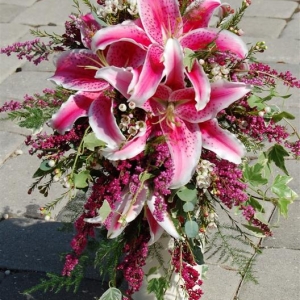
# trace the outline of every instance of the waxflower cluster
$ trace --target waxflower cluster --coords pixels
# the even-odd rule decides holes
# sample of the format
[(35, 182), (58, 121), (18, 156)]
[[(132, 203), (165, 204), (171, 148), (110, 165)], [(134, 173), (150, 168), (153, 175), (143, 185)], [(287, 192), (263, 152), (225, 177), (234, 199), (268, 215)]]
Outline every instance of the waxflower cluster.
[[(264, 211), (263, 203), (269, 201), (279, 208), (279, 214), (286, 215), (286, 208), (298, 195), (286, 185), (291, 179), (283, 161), (290, 155), (300, 158), (300, 137), (290, 122), (295, 117), (272, 103), (273, 98), (289, 98), (276, 92), (278, 81), (291, 88), (300, 88), (300, 81), (289, 72), (281, 73), (260, 62), (251, 62), (268, 47), (261, 40), (249, 48), (241, 38), (243, 31), (237, 24), (252, 1), (243, 0), (240, 9), (236, 10), (219, 0), (98, 0), (96, 5), (84, 0), (92, 12), (86, 14), (72, 13), (65, 24), (65, 32), (62, 36), (33, 31), (38, 38), (30, 42), (20, 43), (1, 49), (1, 53), (9, 55), (13, 53), (36, 64), (48, 59), (50, 54), (56, 53), (55, 73), (49, 78), (57, 87), (32, 96), (26, 95), (23, 102), (9, 101), (0, 108), (0, 113), (7, 113), (11, 119), (19, 121), (19, 125), (33, 130), (33, 134), (25, 138), (30, 154), (42, 159), (40, 167), (33, 176), (35, 181), (27, 192), (31, 193), (36, 189), (46, 197), (53, 183), (61, 184), (66, 190), (63, 196), (40, 209), (48, 219), (54, 206), (65, 197), (71, 204), (78, 190), (85, 192), (86, 199), (72, 220), (77, 231), (71, 242), (71, 252), (66, 255), (61, 281), (69, 287), (70, 282), (78, 283), (87, 256), (91, 256), (101, 275), (109, 278), (110, 288), (99, 299), (106, 300), (114, 293), (120, 299), (141, 299), (147, 292), (157, 299), (200, 299), (203, 293), (202, 289), (206, 249), (215, 244), (215, 237), (222, 233), (219, 210), (225, 212), (233, 225), (225, 230), (233, 230), (252, 247), (251, 235), (272, 236), (270, 224), (262, 218)], [(251, 265), (241, 252), (223, 243), (211, 251), (230, 256), (241, 274), (249, 274), (239, 270)], [(232, 211), (242, 216), (249, 235), (231, 215)], [(281, 173), (271, 180), (268, 172), (275, 166)], [(210, 27), (212, 15), (219, 16), (216, 25)], [(51, 133), (42, 132), (44, 125), (52, 129)], [(42, 37), (51, 38), (48, 44), (41, 42)], [(253, 153), (260, 152), (258, 159), (254, 160)], [(55, 276), (53, 280), (53, 290), (58, 281)], [(175, 280), (177, 295), (172, 293)], [(268, 149), (264, 148), (265, 141), (271, 144)], [(74, 0), (75, 6), (79, 8), (79, 1)], [(149, 261), (155, 262), (155, 266), (149, 266)]]

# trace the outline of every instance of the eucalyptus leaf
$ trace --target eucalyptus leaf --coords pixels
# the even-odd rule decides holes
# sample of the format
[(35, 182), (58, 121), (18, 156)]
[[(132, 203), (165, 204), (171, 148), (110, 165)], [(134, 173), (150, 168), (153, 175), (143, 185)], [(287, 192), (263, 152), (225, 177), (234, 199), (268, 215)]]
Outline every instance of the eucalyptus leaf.
[(107, 24), (102, 20), (99, 18), (97, 14), (93, 11), (92, 10), (92, 14), (96, 22), (100, 25), (102, 26), (100, 27), (108, 27), (108, 24)]
[(99, 299), (100, 300), (122, 300), (122, 294), (120, 290), (116, 288), (112, 287), (108, 289)]
[(184, 227), (186, 235), (190, 238), (194, 238), (198, 235), (199, 231), (199, 227), (197, 223), (198, 222), (192, 221), (194, 220), (190, 220), (185, 223), (185, 227)]
[(187, 187), (188, 186), (185, 186), (183, 187), (177, 191), (177, 196), (183, 201), (189, 202), (194, 200), (197, 196), (197, 191), (195, 187), (191, 186)]
[(191, 249), (195, 259), (195, 262), (199, 265), (203, 265), (204, 263), (204, 256), (202, 251), (200, 247), (196, 246)]
[(193, 211), (195, 206), (194, 205), (192, 202), (186, 202), (183, 206), (183, 210), (186, 212)]

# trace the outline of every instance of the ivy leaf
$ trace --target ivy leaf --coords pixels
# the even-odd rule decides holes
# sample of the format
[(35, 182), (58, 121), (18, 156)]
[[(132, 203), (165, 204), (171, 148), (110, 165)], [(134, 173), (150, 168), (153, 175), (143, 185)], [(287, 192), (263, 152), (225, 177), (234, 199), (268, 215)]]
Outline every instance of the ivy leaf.
[(265, 211), (264, 207), (261, 205), (259, 201), (252, 197), (251, 197), (247, 200), (247, 204), (251, 205), (254, 208), (258, 211), (264, 213)]
[(185, 186), (178, 190), (177, 195), (182, 201), (189, 202), (194, 200), (197, 196), (197, 191), (195, 187), (196, 186)]
[(255, 95), (251, 95), (247, 100), (248, 103), (251, 108), (257, 107), (259, 110), (264, 109), (266, 105), (263, 103), (263, 99), (262, 98)]
[(283, 118), (292, 120), (296, 119), (294, 118), (296, 117), (291, 114), (287, 112), (283, 111), (283, 112), (276, 114), (275, 113), (272, 117), (272, 120), (277, 123), (278, 122), (282, 120)]
[(292, 179), (290, 176), (281, 175), (277, 175), (272, 186), (271, 187), (271, 191), (279, 197), (279, 198), (288, 199), (292, 201), (296, 199), (298, 195), (287, 185)]
[(190, 72), (193, 66), (195, 59), (194, 55), (195, 53), (191, 49), (187, 48), (185, 48), (184, 52), (184, 56), (183, 63), (186, 68), (187, 66), (188, 71)]
[(289, 157), (289, 153), (281, 146), (282, 145), (276, 144), (270, 148), (267, 153), (269, 161), (273, 161), (277, 167), (281, 169), (286, 175), (289, 175), (287, 170), (285, 166), (285, 157)]
[(102, 147), (106, 145), (105, 142), (104, 142), (100, 140), (96, 137), (94, 132), (92, 132), (85, 136), (83, 140), (84, 144), (84, 148), (86, 148), (91, 151), (94, 151), (96, 147)]
[(278, 210), (279, 208), (279, 213), (285, 217), (286, 218), (287, 218), (288, 210), (288, 205), (289, 205), (294, 202), (293, 201), (288, 199), (280, 198), (279, 200), (278, 198), (277, 204)]
[(199, 231), (199, 227), (197, 223), (197, 222), (190, 220), (185, 223), (185, 227), (184, 227), (186, 235), (190, 238), (194, 238), (198, 235)]
[(151, 279), (148, 283), (147, 289), (148, 293), (154, 293), (156, 297), (157, 300), (164, 300), (164, 293), (166, 289), (167, 289), (169, 285), (167, 279), (163, 277), (158, 277), (160, 278), (155, 278)]
[(74, 174), (73, 176), (73, 180), (75, 187), (80, 189), (84, 188), (88, 186), (88, 182), (87, 182), (90, 178), (90, 172), (88, 170), (84, 170), (77, 174)]
[(251, 225), (246, 224), (242, 224), (244, 227), (253, 232), (253, 234), (257, 237), (265, 237), (265, 235), (263, 231), (262, 229), (261, 231), (261, 229)]
[(112, 287), (108, 289), (99, 299), (100, 300), (122, 300), (122, 294), (120, 290), (116, 288)]
[(186, 202), (183, 206), (184, 213), (185, 212), (193, 211), (195, 206), (194, 205), (192, 202)]
[(248, 164), (244, 165), (243, 175), (246, 182), (248, 182), (253, 186), (255, 186), (264, 185), (268, 183), (268, 179), (264, 178), (262, 175), (262, 174), (264, 167), (262, 164), (258, 163), (257, 163), (253, 166), (249, 166)]
[(110, 206), (107, 200), (104, 200), (102, 205), (100, 209), (99, 208), (98, 213), (101, 218), (101, 219), (103, 223), (111, 212), (112, 211)]

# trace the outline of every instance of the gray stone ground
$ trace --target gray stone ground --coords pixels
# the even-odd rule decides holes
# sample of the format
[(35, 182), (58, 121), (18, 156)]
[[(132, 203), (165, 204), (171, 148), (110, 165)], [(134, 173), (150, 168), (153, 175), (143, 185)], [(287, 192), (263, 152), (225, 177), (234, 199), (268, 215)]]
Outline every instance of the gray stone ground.
[[(59, 254), (69, 250), (69, 244), (72, 234), (57, 232), (65, 213), (60, 205), (51, 216), (57, 221), (47, 222), (41, 218), (38, 209), (61, 192), (62, 188), (56, 188), (47, 199), (36, 193), (28, 196), (27, 189), (31, 182), (31, 175), (37, 168), (40, 162), (27, 154), (23, 141), (28, 132), (7, 121), (1, 121), (0, 132), (0, 241), (0, 300), (39, 300), (44, 299), (55, 300), (82, 299), (90, 300), (99, 297), (105, 288), (98, 280), (97, 274), (90, 270), (77, 294), (62, 292), (58, 294), (40, 292), (30, 296), (21, 295), (21, 291), (38, 283), (40, 279), (45, 277), (45, 272), (60, 272), (62, 264), (59, 260)], [(267, 207), (274, 226), (281, 225), (274, 229), (274, 237), (256, 241), (264, 251), (256, 259), (255, 270), (259, 285), (241, 281), (236, 272), (212, 259), (208, 261), (209, 269), (203, 288), (205, 293), (204, 300), (293, 300), (300, 299), (300, 201), (298, 199), (291, 205), (289, 219), (278, 218), (272, 207)], [(253, 4), (246, 13), (242, 23), (246, 42), (253, 42), (265, 40), (270, 49), (259, 58), (279, 70), (290, 70), (300, 78), (300, 20), (300, 1), (292, 0), (252, 0)], [(0, 0), (0, 47), (16, 42), (30, 39), (29, 29), (37, 26), (49, 32), (62, 32), (64, 23), (72, 6), (71, 0)], [(11, 99), (21, 100), (24, 94), (33, 94), (53, 85), (45, 79), (51, 76), (54, 69), (52, 63), (48, 62), (36, 67), (27, 62), (0, 55), (0, 105)], [(292, 90), (293, 95), (286, 104), (298, 117), (294, 125), (300, 130), (299, 117), (299, 91)], [(288, 165), (294, 178), (292, 185), (299, 194), (299, 161), (290, 160)], [(242, 0), (227, 0), (234, 8), (238, 7)], [(18, 156), (15, 151), (21, 149), (24, 154)], [(9, 219), (1, 219), (5, 214)], [(282, 92), (286, 92), (282, 86)]]

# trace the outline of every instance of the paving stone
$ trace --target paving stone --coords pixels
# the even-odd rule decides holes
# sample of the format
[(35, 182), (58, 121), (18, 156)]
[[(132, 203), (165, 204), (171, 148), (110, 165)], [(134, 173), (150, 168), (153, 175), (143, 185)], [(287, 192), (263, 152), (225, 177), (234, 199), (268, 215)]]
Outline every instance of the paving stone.
[[(47, 25), (51, 24), (62, 25), (67, 21), (69, 16), (71, 12), (77, 12), (73, 6), (73, 2), (68, 0), (48, 0), (46, 1), (39, 1), (19, 15), (17, 19), (13, 20), (14, 24), (15, 23), (25, 24), (34, 26), (43, 25)], [(82, 4), (82, 11), (87, 12), (88, 10), (86, 6)]]
[(274, 236), (264, 239), (262, 246), (270, 248), (285, 248), (289, 249), (300, 250), (300, 226), (299, 228), (300, 220), (300, 201), (296, 201), (289, 206), (288, 218), (285, 219), (281, 216), (279, 221), (278, 214), (274, 214), (271, 222), (273, 226), (280, 226), (273, 229)]
[(69, 243), (72, 239), (73, 233), (70, 233), (58, 231), (62, 224), (55, 222), (47, 222), (39, 220), (27, 219), (16, 219), (12, 218), (0, 222), (0, 240), (6, 242), (0, 244), (0, 267), (4, 269), (17, 270), (27, 270), (58, 273), (62, 272), (63, 262), (60, 261), (59, 256), (61, 253), (70, 251), (70, 247)]
[(11, 21), (13, 19), (20, 13), (24, 10), (24, 8), (16, 5), (4, 4), (3, 3), (0, 7), (0, 19), (1, 23), (7, 23)]
[[(0, 193), (1, 197), (0, 206), (0, 214), (2, 215), (6, 213), (11, 214), (14, 216), (24, 216), (32, 218), (42, 218), (39, 212), (39, 208), (44, 206), (48, 203), (53, 201), (62, 195), (65, 191), (59, 183), (53, 184), (49, 193), (48, 197), (45, 197), (36, 190), (30, 195), (27, 194), (28, 189), (33, 182), (32, 176), (39, 167), (40, 161), (34, 156), (27, 154), (28, 149), (24, 147), (19, 147), (23, 151), (22, 155), (12, 157), (8, 160), (0, 168)], [(60, 205), (65, 205), (66, 199), (52, 211), (51, 217), (55, 218), (58, 213), (62, 208)]]
[(274, 38), (278, 38), (280, 34), (286, 25), (286, 21), (281, 19), (270, 18), (266, 19), (267, 18), (253, 17), (244, 17), (240, 23), (239, 24), (239, 28), (243, 29), (245, 31), (245, 35), (243, 36), (248, 36), (261, 38), (268, 37)]
[(0, 84), (7, 78), (11, 75), (16, 72), (17, 69), (22, 68), (26, 61), (20, 60), (16, 57), (12, 56), (7, 57), (7, 56), (3, 54), (1, 55), (0, 53)]
[(0, 48), (5, 47), (19, 41), (19, 39), (27, 33), (28, 33), (30, 28), (28, 26), (17, 24), (10, 24), (0, 23), (0, 38), (1, 36), (0, 43)]
[(300, 46), (300, 41), (281, 38), (277, 39), (265, 38), (260, 39), (252, 37), (243, 37), (244, 41), (249, 44), (254, 45), (259, 41), (265, 41), (268, 48), (264, 53), (261, 53), (256, 56), (259, 61), (266, 62), (284, 63), (291, 64), (300, 64), (300, 55), (295, 55), (295, 52), (299, 52)]
[[(299, 40), (300, 38), (300, 26), (299, 17), (298, 19), (294, 19), (288, 22), (287, 25), (282, 32), (280, 36), (280, 37), (288, 39), (288, 38), (292, 39), (295, 38)], [(299, 50), (298, 53), (300, 53), (300, 50), (298, 49)]]
[(8, 78), (3, 81), (0, 85), (0, 105), (7, 101), (12, 100), (10, 99), (17, 100), (23, 100), (25, 94), (32, 95), (35, 93), (40, 93), (46, 88), (53, 88), (54, 84), (47, 80), (48, 78), (52, 76), (52, 72), (19, 72), (13, 74)]
[(24, 140), (24, 137), (23, 137), (19, 135), (7, 132), (1, 130), (0, 133), (0, 142), (1, 146), (0, 159), (0, 167), (4, 162), (11, 154), (12, 153), (20, 147)]
[(96, 280), (90, 279), (83, 279), (77, 292), (78, 293), (73, 293), (72, 287), (68, 293), (64, 290), (56, 293), (49, 291), (46, 293), (40, 291), (33, 293), (30, 296), (21, 294), (26, 290), (33, 287), (40, 283), (41, 279), (47, 279), (44, 273), (40, 272), (12, 271), (10, 275), (5, 277), (0, 286), (0, 300), (45, 300), (43, 299), (52, 300), (87, 300), (98, 299), (107, 288), (107, 286)]
[(208, 265), (208, 270), (206, 274), (206, 278), (203, 279), (203, 283), (202, 287), (204, 294), (201, 298), (201, 300), (210, 300), (233, 299), (238, 288), (240, 281), (240, 276), (234, 271), (227, 270), (217, 265)]
[(32, 5), (36, 2), (40, 0), (0, 0), (0, 4), (12, 4), (25, 7), (28, 7)]
[[(255, 0), (257, 1), (252, 1), (252, 3), (245, 12), (245, 16), (250, 17), (256, 17), (275, 18), (288, 19), (292, 17), (298, 7), (298, 3), (293, 1), (289, 1), (275, 0), (277, 1), (269, 0)], [(229, 0), (225, 2), (230, 3), (233, 8), (237, 8), (241, 6), (241, 0)], [(267, 20), (265, 26), (269, 26)]]
[(254, 266), (254, 275), (257, 277), (259, 284), (255, 285), (250, 282), (245, 282), (241, 287), (238, 300), (265, 300), (269, 299), (284, 300), (300, 299), (300, 289), (299, 285), (300, 279), (300, 250), (280, 249), (265, 249), (261, 255), (257, 256)]

